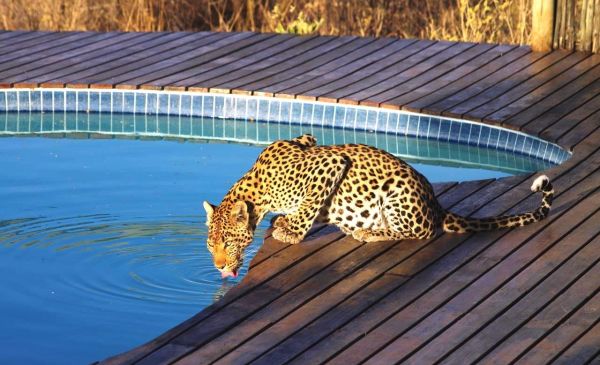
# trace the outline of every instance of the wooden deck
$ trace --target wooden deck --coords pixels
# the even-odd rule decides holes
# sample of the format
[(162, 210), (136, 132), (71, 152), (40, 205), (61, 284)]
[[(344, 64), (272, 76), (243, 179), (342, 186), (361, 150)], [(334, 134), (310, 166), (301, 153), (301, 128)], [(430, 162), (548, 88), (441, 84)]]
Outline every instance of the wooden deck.
[[(0, 32), (0, 87), (78, 87), (174, 89), (262, 95), (364, 104), (444, 115), (506, 126), (540, 136), (574, 151), (573, 158), (548, 172), (557, 193), (550, 216), (543, 222), (518, 229), (466, 235), (442, 235), (430, 240), (361, 244), (329, 227), (315, 227), (311, 236), (302, 244), (289, 247), (267, 237), (244, 280), (221, 300), (157, 338), (129, 352), (104, 360), (102, 364), (242, 364), (318, 364), (389, 364), (470, 363), (575, 364), (600, 363), (600, 55), (559, 51), (535, 54), (528, 47), (415, 40), (344, 37), (297, 37), (286, 35), (243, 33), (80, 33)], [(482, 216), (524, 211), (536, 206), (540, 198), (529, 190), (533, 175), (493, 180), (435, 185), (443, 206), (463, 215)]]

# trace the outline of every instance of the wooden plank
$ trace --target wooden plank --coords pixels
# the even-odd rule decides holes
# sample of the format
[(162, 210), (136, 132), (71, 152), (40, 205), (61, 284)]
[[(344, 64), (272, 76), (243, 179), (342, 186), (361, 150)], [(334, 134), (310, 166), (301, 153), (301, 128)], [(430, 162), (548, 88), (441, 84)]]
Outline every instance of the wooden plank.
[(92, 57), (96, 58), (100, 55), (99, 51), (104, 51), (106, 55), (115, 50), (114, 45), (117, 44), (124, 48), (133, 41), (139, 42), (139, 38), (143, 39), (157, 37), (151, 33), (110, 33), (104, 38), (98, 38), (91, 41), (87, 42), (82, 46), (51, 56), (28, 63), (27, 65), (15, 68), (10, 72), (3, 73), (3, 80), (13, 83), (27, 81), (35, 83), (41, 83), (43, 76), (54, 71), (61, 70), (68, 68), (76, 67), (88, 57)]
[(122, 56), (127, 50), (131, 53), (138, 52), (141, 45), (152, 44), (152, 41), (158, 39), (165, 40), (165, 34), (155, 33), (123, 33), (130, 36), (120, 37), (116, 37), (93, 44), (90, 48), (86, 47), (82, 47), (83, 53), (79, 53), (79, 49), (64, 53), (61, 57), (49, 57), (46, 64), (42, 60), (36, 63), (36, 67), (22, 75), (18, 74), (12, 77), (11, 82), (18, 83), (22, 82), (29, 83), (43, 84), (50, 81), (88, 69), (93, 66), (108, 63)]
[[(598, 287), (598, 283), (590, 285), (590, 269), (596, 265), (600, 256), (600, 240), (597, 236), (600, 231), (597, 223), (600, 219), (600, 213), (596, 212), (565, 237), (563, 242), (553, 247), (508, 281), (504, 285), (450, 326), (445, 328), (423, 347), (414, 352), (405, 360), (408, 364), (431, 363), (441, 360), (449, 364), (462, 364), (476, 361), (497, 343), (517, 329), (533, 315), (548, 305), (555, 303), (565, 309), (569, 304), (576, 305)], [(567, 289), (567, 294), (562, 294)]]
[(173, 344), (168, 344), (163, 347), (163, 351), (152, 353), (135, 364), (142, 365), (147, 365), (166, 364), (176, 360), (180, 356), (190, 350), (185, 346)]
[(138, 69), (164, 58), (165, 53), (175, 56), (192, 48), (215, 40), (216, 35), (205, 32), (199, 33), (186, 33), (182, 34), (174, 33), (162, 35), (153, 38), (147, 41), (124, 48), (94, 60), (90, 60), (83, 62), (71, 72), (66, 74), (62, 72), (45, 76), (42, 83), (68, 83), (88, 84), (122, 72)]
[(411, 111), (419, 112), (426, 108), (430, 113), (439, 114), (444, 110), (434, 106), (439, 102), (443, 101), (476, 83), (488, 77), (503, 68), (515, 62), (529, 54), (530, 50), (526, 47), (519, 47), (502, 55), (481, 67), (468, 73), (456, 80), (451, 82), (437, 90), (433, 93), (411, 101), (409, 105), (404, 105), (403, 109)]
[(99, 83), (124, 84), (139, 86), (157, 78), (164, 77), (215, 59), (220, 57), (224, 57), (241, 50), (250, 47), (275, 36), (268, 34), (237, 33), (222, 38), (215, 42), (201, 46), (175, 57), (169, 53), (169, 58), (156, 62), (141, 69), (135, 70), (117, 75), (109, 78), (95, 81)]
[(164, 61), (180, 59), (190, 52), (194, 52), (198, 49), (204, 49), (212, 44), (222, 45), (234, 43), (235, 41), (252, 36), (252, 33), (237, 33), (233, 34), (221, 33), (213, 34), (205, 33), (193, 40), (187, 40), (181, 45), (178, 40), (171, 42), (162, 43), (156, 47), (156, 45), (141, 52), (125, 56), (106, 65), (99, 68), (94, 67), (83, 75), (70, 75), (66, 81), (88, 84), (123, 86), (118, 84), (114, 79), (120, 76), (136, 72), (139, 74), (148, 73), (157, 64)]
[(532, 99), (531, 104), (547, 95), (544, 90), (544, 86), (550, 85), (550, 89), (554, 86), (560, 87), (576, 78), (580, 72), (569, 73), (567, 71), (573, 68), (577, 68), (582, 73), (597, 64), (596, 59), (591, 62), (586, 62), (587, 55), (579, 53), (574, 53), (556, 63), (532, 77), (525, 82), (517, 84), (508, 91), (500, 95), (498, 95), (492, 100), (472, 110), (468, 111), (469, 115), (497, 124), (501, 122), (505, 117), (510, 116), (510, 109), (506, 109), (507, 106), (524, 97)]
[[(338, 38), (330, 37), (292, 37), (283, 44), (269, 49), (269, 52), (262, 52), (258, 54), (249, 53), (251, 54), (242, 60), (244, 62), (237, 65), (221, 65), (221, 67), (212, 71), (203, 67), (199, 70), (194, 69), (190, 69), (191, 72), (184, 74), (185, 78), (178, 78), (178, 80), (171, 80), (171, 83), (176, 86), (190, 86), (206, 88), (212, 88), (217, 86), (223, 90), (227, 90), (227, 86), (219, 86), (223, 83), (266, 70), (275, 67), (279, 64), (294, 58), (302, 57), (303, 54), (311, 52), (330, 43), (338, 41)], [(164, 80), (159, 82), (167, 83), (170, 80)], [(201, 70), (201, 74), (195, 75)]]
[(600, 93), (600, 83), (597, 78), (599, 76), (594, 72), (598, 69), (596, 67), (589, 72), (584, 73), (581, 77), (558, 90), (538, 103), (528, 106), (524, 109), (505, 119), (502, 123), (506, 125), (511, 125), (520, 129), (527, 125), (528, 132), (537, 135), (544, 129), (553, 124), (563, 116), (577, 108), (587, 101)]
[[(400, 290), (395, 295), (391, 295), (380, 305), (375, 306), (367, 313), (357, 318), (349, 325), (326, 340), (323, 345), (318, 347), (318, 351), (313, 351), (309, 354), (318, 358), (328, 357), (346, 346), (353, 344), (340, 356), (340, 360), (349, 360), (352, 355), (364, 354), (364, 358), (377, 349), (385, 338), (380, 341), (369, 340), (365, 338), (357, 342), (361, 337), (356, 333), (366, 333), (378, 330), (373, 328), (379, 323), (398, 311), (398, 308), (404, 308), (406, 304), (411, 303), (410, 298), (415, 298), (420, 296), (423, 292), (412, 293)], [(489, 244), (483, 244), (478, 235), (469, 239), (456, 248), (452, 255), (446, 256), (430, 269), (418, 274), (415, 279), (413, 287), (419, 290), (429, 290), (428, 285), (436, 280), (428, 275), (433, 269), (443, 277), (446, 269), (450, 273), (456, 269), (456, 265), (462, 265), (463, 260), (471, 260), (471, 257), (481, 251), (488, 248)], [(570, 199), (577, 194), (568, 190), (572, 185), (579, 182), (582, 174), (587, 175), (588, 170), (583, 166), (574, 166), (578, 169), (573, 171), (566, 176), (562, 176), (554, 181), (559, 192), (558, 199), (562, 193), (564, 197), (558, 202), (566, 200), (574, 204)], [(528, 239), (527, 230), (541, 226), (537, 225), (507, 232), (491, 232), (485, 234), (487, 242), (494, 242), (501, 238), (508, 245), (517, 245), (520, 239)], [(455, 290), (439, 284), (443, 281), (439, 281), (436, 285), (442, 291)], [(545, 227), (556, 219), (552, 214), (547, 220)], [(528, 202), (524, 200), (518, 205), (522, 208), (528, 206)], [(490, 266), (493, 262), (484, 261), (481, 265)], [(501, 197), (497, 202), (502, 202)], [(472, 274), (477, 275), (477, 270)]]
[(94, 33), (84, 33), (76, 32), (74, 33), (62, 33), (47, 40), (41, 40), (39, 45), (26, 48), (18, 48), (20, 49), (0, 57), (0, 71), (5, 72), (15, 67), (21, 67), (40, 58), (58, 54), (61, 52), (72, 49), (90, 40), (100, 37), (106, 37), (106, 35)]
[(16, 43), (21, 43), (29, 39), (30, 39), (42, 36), (46, 34), (46, 32), (32, 31), (7, 31), (0, 35), (0, 45), (2, 49)]
[(316, 58), (316, 62), (310, 62), (286, 75), (282, 78), (273, 76), (259, 81), (254, 84), (242, 85), (246, 88), (254, 90), (267, 90), (279, 96), (292, 96), (301, 93), (300, 89), (306, 88), (310, 90), (347, 75), (393, 55), (417, 41), (402, 39), (382, 38), (358, 47), (339, 51), (334, 54), (324, 54)]
[(427, 106), (424, 111), (431, 114), (442, 115), (445, 111), (474, 97), (492, 88), (504, 80), (521, 71), (529, 69), (539, 61), (543, 61), (545, 64), (549, 62), (544, 60), (552, 54), (538, 53), (533, 53), (529, 52), (524, 55), (504, 65), (497, 70), (491, 73), (486, 75), (474, 83), (459, 91), (446, 96), (433, 104)]
[[(424, 56), (430, 51), (435, 50), (436, 46), (440, 45), (445, 49), (425, 57), (411, 57), (402, 63), (399, 70), (395, 67), (390, 69), (388, 73), (381, 72), (344, 87), (319, 96), (332, 99), (345, 99), (354, 100), (366, 104), (365, 100), (371, 96), (379, 90), (395, 87), (424, 73), (449, 59), (454, 57), (475, 46), (473, 43), (458, 43), (446, 45), (439, 42), (423, 51), (418, 54)], [(383, 74), (388, 74), (384, 79)]]
[(523, 131), (527, 133), (535, 133), (543, 138), (554, 142), (569, 130), (575, 127), (598, 109), (597, 105), (600, 98), (595, 91), (600, 89), (600, 82), (595, 82), (590, 88), (583, 91), (574, 97), (566, 100), (562, 103), (551, 109), (535, 120), (523, 126)]
[[(496, 289), (498, 285), (511, 277), (540, 254), (559, 241), (561, 235), (571, 230), (572, 222), (584, 217), (597, 207), (587, 199), (588, 205), (579, 204), (556, 221), (556, 227), (551, 230), (546, 229), (521, 246), (514, 246), (515, 240), (501, 240), (480, 256), (452, 275), (450, 279), (430, 294), (422, 297), (412, 304), (396, 314), (366, 337), (364, 341), (377, 339), (377, 343), (384, 348), (376, 348), (376, 353), (360, 351), (360, 353), (369, 356), (367, 363), (391, 363), (403, 359), (417, 348), (423, 345), (432, 335), (469, 311), (474, 304), (484, 299)], [(482, 276), (472, 277), (473, 272), (478, 272), (490, 262), (501, 260)], [(537, 229), (530, 226), (511, 232), (519, 232), (522, 236)], [(451, 295), (448, 290), (457, 284), (461, 287), (466, 282), (470, 284)], [(362, 348), (355, 347), (353, 352), (359, 352)], [(343, 359), (336, 359), (333, 363), (340, 363)], [(388, 338), (386, 342), (380, 342), (384, 338)], [(369, 343), (370, 348), (376, 343)], [(419, 319), (425, 314), (424, 320)], [(600, 195), (593, 195), (594, 199)], [(596, 179), (600, 176), (597, 172)], [(587, 179), (594, 183), (593, 179)]]
[(597, 321), (590, 329), (573, 343), (563, 352), (558, 354), (555, 358), (551, 360), (551, 363), (557, 365), (586, 364), (590, 363), (596, 353), (600, 355), (599, 343), (600, 345), (600, 321)]
[(598, 130), (599, 126), (597, 121), (600, 116), (600, 110), (598, 110), (592, 114), (588, 116), (580, 123), (578, 123), (576, 127), (570, 130), (563, 135), (558, 139), (558, 143), (563, 146), (565, 146), (570, 150), (574, 150), (580, 143), (584, 138)]
[(471, 113), (476, 109), (494, 100), (505, 93), (509, 91), (513, 88), (521, 84), (528, 85), (531, 79), (566, 58), (569, 60), (573, 57), (581, 56), (581, 54), (575, 54), (576, 56), (566, 51), (557, 51), (551, 53), (529, 66), (517, 72), (513, 72), (500, 82), (496, 83), (490, 88), (452, 107), (443, 113), (443, 115), (457, 117), (463, 117), (468, 114), (473, 114), (477, 120), (488, 114), (476, 113)]
[[(600, 274), (600, 264), (596, 263), (589, 275), (585, 275), (585, 282), (579, 281), (576, 285), (565, 292), (563, 300), (557, 303), (552, 303), (534, 317), (524, 326), (483, 359), (483, 361), (503, 361), (507, 359), (518, 359), (517, 363), (524, 364), (538, 364), (545, 363), (562, 350), (581, 333), (600, 318), (600, 296), (597, 279)], [(587, 301), (579, 308), (579, 300), (586, 296)], [(522, 357), (522, 351), (527, 351)], [(530, 350), (529, 345), (533, 346)], [(553, 327), (560, 323), (557, 327)]]
[(0, 61), (4, 61), (6, 59), (13, 59), (9, 56), (13, 56), (17, 52), (19, 56), (25, 54), (24, 50), (39, 48), (45, 49), (39, 45), (44, 46), (46, 42), (52, 41), (72, 35), (71, 33), (51, 32), (35, 32), (31, 34), (23, 34), (15, 39), (11, 38), (9, 43), (3, 46), (0, 50)]
[[(526, 87), (521, 87), (522, 96), (517, 96), (517, 87), (511, 91), (511, 98), (515, 98), (515, 100), (503, 106), (493, 113), (485, 116), (486, 120), (492, 120), (496, 123), (500, 123), (508, 125), (505, 120), (531, 106), (547, 109), (543, 102), (550, 95), (560, 94), (567, 98), (571, 89), (577, 90), (588, 85), (600, 77), (600, 55), (589, 57), (554, 77), (547, 82), (536, 88), (534, 83), (528, 82)], [(540, 73), (536, 78), (542, 75)]]
[[(362, 68), (357, 71), (343, 77), (337, 80), (311, 90), (306, 90), (302, 92), (302, 97), (311, 97), (315, 98), (329, 92), (349, 85), (366, 78), (375, 74), (384, 74), (388, 75), (393, 72), (394, 65), (405, 62), (414, 63), (432, 53), (438, 52), (452, 45), (448, 43), (437, 44), (432, 41), (420, 41), (400, 49), (399, 51), (389, 55), (389, 56), (369, 65), (369, 67)], [(270, 89), (277, 93), (283, 90), (275, 85)], [(431, 51), (424, 52), (431, 47)], [(411, 60), (411, 56), (414, 56)]]
[[(52, 57), (63, 59), (63, 55), (72, 50), (76, 50), (91, 43), (111, 38), (115, 34), (111, 33), (100, 33), (98, 34), (73, 34), (69, 37), (62, 38), (60, 44), (44, 50), (37, 51), (11, 61), (2, 63), (2, 70), (0, 74), (1, 79), (9, 81), (12, 76), (25, 72), (40, 66), (39, 59), (49, 59)], [(48, 45), (55, 42), (49, 42), (45, 45)]]
[(241, 90), (251, 92), (258, 91), (264, 95), (272, 95), (274, 90), (271, 85), (281, 82), (296, 75), (310, 71), (333, 60), (341, 58), (355, 50), (359, 49), (366, 45), (372, 43), (373, 39), (364, 39), (353, 37), (345, 37), (336, 43), (328, 43), (320, 49), (309, 52), (295, 60), (284, 62), (270, 69), (260, 71), (254, 74), (215, 86), (220, 88)]
[(430, 80), (417, 88), (415, 88), (409, 92), (402, 90), (390, 100), (382, 101), (383, 105), (388, 104), (400, 106), (404, 109), (407, 104), (436, 92), (451, 83), (487, 65), (498, 58), (516, 48), (516, 46), (504, 45), (492, 46), (485, 52), (444, 74)]
[[(378, 106), (383, 103), (395, 106), (403, 106), (395, 100), (404, 95), (412, 94), (412, 91), (430, 82), (447, 74), (470, 61), (479, 57), (486, 52), (495, 47), (489, 44), (477, 44), (471, 47), (465, 46), (464, 51), (458, 51), (455, 46), (447, 51), (453, 51), (447, 59), (439, 63), (435, 64), (434, 58), (443, 58), (445, 51), (419, 65), (421, 67), (427, 62), (435, 65), (424, 72), (407, 80), (398, 79), (396, 84), (390, 87), (386, 85), (376, 90), (373, 86), (370, 91), (366, 89), (359, 94), (366, 96), (360, 98), (360, 103)], [(391, 80), (395, 80), (394, 76)]]
[[(256, 266), (265, 261), (275, 254), (285, 249), (290, 247), (290, 245), (284, 243), (276, 240), (269, 240), (269, 244), (265, 244), (263, 243), (257, 252), (254, 256), (249, 264), (249, 270)], [(318, 234), (324, 234), (326, 226), (321, 224), (317, 224), (312, 227), (307, 236)], [(272, 227), (266, 231), (264, 239), (272, 237)]]
[[(312, 89), (316, 90), (320, 88), (338, 83), (344, 84), (351, 83), (353, 79), (360, 79), (372, 74), (378, 69), (381, 71), (386, 69), (403, 59), (422, 50), (431, 46), (434, 43), (430, 41), (414, 41), (410, 40), (390, 46), (396, 52), (384, 52), (387, 56), (376, 59), (369, 57), (365, 58), (364, 62), (355, 63), (351, 62), (345, 63), (340, 61), (346, 57), (343, 55), (333, 55), (327, 58), (327, 62), (324, 67), (309, 68), (297, 70), (294, 78), (283, 80), (266, 80), (269, 84), (267, 89), (278, 95), (285, 96), (297, 96), (300, 98), (310, 100), (316, 100), (318, 95), (312, 93)], [(248, 88), (257, 89), (265, 85), (264, 80), (257, 84), (244, 85), (244, 88)], [(322, 77), (328, 79), (328, 82), (307, 82), (310, 80), (315, 80)], [(302, 75), (309, 78), (309, 80), (304, 79)], [(300, 88), (305, 91), (294, 90)], [(336, 67), (336, 72), (331, 69)], [(304, 82), (300, 81), (302, 78)]]

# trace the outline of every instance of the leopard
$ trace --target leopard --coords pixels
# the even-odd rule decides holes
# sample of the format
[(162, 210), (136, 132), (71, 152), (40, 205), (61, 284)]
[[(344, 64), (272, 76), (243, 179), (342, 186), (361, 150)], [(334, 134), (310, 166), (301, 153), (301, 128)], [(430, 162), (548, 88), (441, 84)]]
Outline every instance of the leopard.
[(537, 209), (525, 213), (482, 218), (465, 217), (444, 209), (436, 197), (431, 183), (419, 172), (405, 161), (382, 149), (362, 144), (352, 144), (320, 146), (312, 135), (305, 134), (292, 139), (275, 141), (262, 151), (253, 165), (228, 191), (218, 206), (203, 201), (208, 229), (207, 246), (216, 268), (220, 271), (223, 278), (236, 277), (243, 263), (244, 251), (253, 240), (256, 227), (269, 212), (277, 214), (272, 221), (272, 237), (286, 244), (297, 244), (303, 240), (315, 222), (335, 225), (344, 233), (361, 242), (369, 242), (412, 239), (430, 239), (440, 232), (463, 233), (485, 231), (523, 226), (542, 220), (549, 214), (554, 192), (552, 184), (546, 175), (538, 176), (531, 186), (532, 192), (542, 192), (542, 200)]

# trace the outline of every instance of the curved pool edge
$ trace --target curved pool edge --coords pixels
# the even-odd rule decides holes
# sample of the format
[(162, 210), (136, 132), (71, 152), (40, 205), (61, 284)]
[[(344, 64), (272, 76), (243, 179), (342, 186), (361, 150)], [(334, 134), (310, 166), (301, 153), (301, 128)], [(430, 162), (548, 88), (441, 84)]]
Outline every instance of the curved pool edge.
[[(272, 97), (204, 92), (107, 89), (49, 89), (43, 88), (21, 89), (0, 89), (0, 125), (4, 113), (6, 125), (9, 113), (49, 112), (131, 114), (135, 117), (164, 116), (177, 118), (200, 117), (218, 119), (231, 119), (249, 122), (257, 121), (271, 123), (332, 128), (336, 129), (380, 132), (391, 135), (422, 138), (509, 152), (546, 161), (557, 165), (567, 160), (571, 155), (567, 150), (556, 144), (520, 131), (492, 124), (394, 109), (368, 106)], [(140, 131), (143, 135), (152, 136), (153, 134)], [(229, 138), (236, 141), (235, 135)], [(239, 137), (240, 142), (246, 141)]]

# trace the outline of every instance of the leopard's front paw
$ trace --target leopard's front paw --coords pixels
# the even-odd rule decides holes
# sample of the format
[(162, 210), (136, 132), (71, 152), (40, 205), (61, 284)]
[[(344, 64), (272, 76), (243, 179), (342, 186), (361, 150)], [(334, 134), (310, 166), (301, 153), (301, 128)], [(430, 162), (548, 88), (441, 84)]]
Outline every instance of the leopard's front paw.
[(300, 242), (301, 242), (302, 238), (301, 236), (291, 231), (285, 227), (278, 227), (273, 230), (272, 236), (276, 239), (282, 242), (290, 244), (296, 244)]
[(373, 235), (371, 230), (367, 229), (357, 229), (352, 232), (352, 237), (358, 241), (363, 242), (371, 242), (377, 239), (373, 236)]
[(287, 227), (288, 225), (288, 223), (284, 215), (278, 215), (274, 217), (273, 217), (271, 221), (272, 226), (277, 228), (278, 227)]

